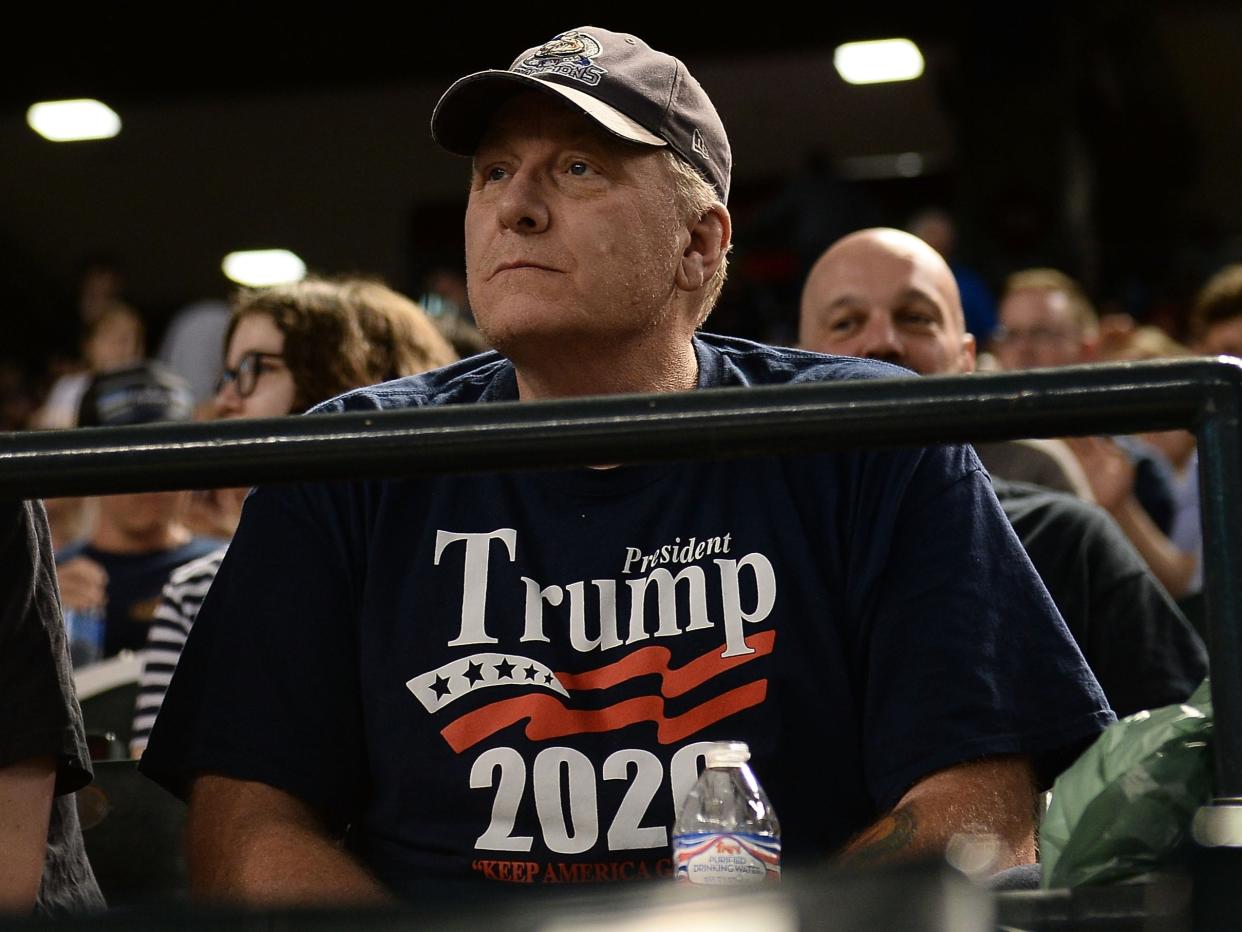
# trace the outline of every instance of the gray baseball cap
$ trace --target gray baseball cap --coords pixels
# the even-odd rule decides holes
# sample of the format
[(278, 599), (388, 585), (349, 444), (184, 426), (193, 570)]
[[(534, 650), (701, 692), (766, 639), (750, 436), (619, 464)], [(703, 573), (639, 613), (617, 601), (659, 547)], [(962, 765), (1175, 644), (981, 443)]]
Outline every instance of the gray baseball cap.
[(441, 97), (432, 115), (431, 130), (436, 143), (454, 154), (473, 155), (494, 112), (513, 95), (531, 89), (557, 95), (620, 138), (642, 145), (669, 147), (700, 172), (713, 185), (723, 203), (727, 201), (731, 177), (731, 153), (725, 129), (706, 92), (678, 58), (654, 50), (639, 38), (589, 25), (565, 32), (520, 54), (508, 70), (485, 70), (458, 79)]
[(188, 382), (176, 373), (156, 361), (146, 361), (134, 366), (95, 375), (90, 381), (79, 403), (78, 425), (82, 427), (131, 425), (164, 421), (186, 421), (192, 418), (194, 411), (194, 398)]

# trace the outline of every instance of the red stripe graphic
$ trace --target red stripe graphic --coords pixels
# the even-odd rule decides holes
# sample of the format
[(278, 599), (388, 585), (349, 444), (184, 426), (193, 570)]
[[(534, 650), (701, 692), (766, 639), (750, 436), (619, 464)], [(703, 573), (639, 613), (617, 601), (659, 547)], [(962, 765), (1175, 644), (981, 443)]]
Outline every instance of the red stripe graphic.
[(558, 680), (570, 690), (606, 689), (638, 676), (659, 673), (662, 677), (661, 695), (671, 698), (684, 694), (725, 671), (771, 653), (775, 638), (775, 630), (769, 630), (752, 635), (744, 640), (753, 653), (725, 658), (721, 657), (723, 644), (673, 670), (668, 667), (671, 654), (668, 648), (656, 646), (642, 648), (607, 666), (577, 674), (556, 673)]
[(669, 669), (670, 650), (655, 646), (643, 648), (608, 666), (578, 674), (557, 673), (558, 678), (569, 690), (606, 689), (641, 675), (661, 674), (661, 695), (635, 697), (598, 710), (569, 709), (561, 698), (543, 693), (530, 693), (488, 704), (451, 721), (440, 733), (457, 754), (511, 725), (526, 718), (525, 736), (534, 742), (576, 734), (606, 732), (644, 721), (656, 723), (659, 743), (668, 744), (677, 742), (741, 710), (760, 704), (766, 696), (767, 680), (761, 680), (735, 688), (670, 719), (664, 715), (664, 698), (679, 696), (730, 669), (772, 652), (776, 632), (766, 631), (750, 636), (744, 643), (755, 652), (723, 659), (720, 646), (674, 670)]
[(766, 696), (767, 680), (760, 680), (736, 688), (711, 699), (678, 716), (669, 719), (664, 716), (664, 699), (658, 696), (635, 697), (600, 710), (569, 710), (558, 696), (540, 693), (528, 694), (490, 704), (460, 717), (442, 729), (441, 734), (456, 753), (460, 753), (501, 730), (523, 719), (528, 719), (524, 733), (532, 742), (571, 735), (611, 731), (644, 721), (656, 722), (658, 740), (662, 745), (675, 743), (739, 711), (762, 703)]

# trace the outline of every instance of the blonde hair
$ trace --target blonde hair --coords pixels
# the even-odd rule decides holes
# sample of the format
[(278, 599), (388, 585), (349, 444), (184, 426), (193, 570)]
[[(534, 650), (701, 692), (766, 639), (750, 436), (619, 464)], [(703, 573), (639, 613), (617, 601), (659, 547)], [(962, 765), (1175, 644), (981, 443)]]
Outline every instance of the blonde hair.
[(1030, 290), (1062, 293), (1066, 295), (1074, 321), (1083, 334), (1095, 333), (1098, 329), (1099, 323), (1098, 315), (1079, 283), (1061, 271), (1051, 268), (1032, 268), (1013, 273), (1006, 279), (1003, 291), (1004, 298), (1016, 292)]
[(1160, 328), (1149, 325), (1143, 325), (1121, 333), (1112, 334), (1106, 339), (1102, 339), (1097, 357), (1102, 361), (1132, 361), (1184, 357), (1193, 355), (1191, 350), (1173, 339)]
[[(691, 165), (670, 149), (661, 152), (674, 187), (674, 204), (680, 219), (684, 221), (701, 219), (712, 207), (721, 203), (719, 196), (710, 183)], [(705, 284), (696, 326), (701, 326), (714, 308), (722, 291), (727, 275), (728, 256), (726, 251), (712, 277)]]
[(1242, 315), (1242, 264), (1232, 264), (1225, 267), (1211, 277), (1197, 296), (1192, 314), (1192, 331), (1194, 336), (1201, 339), (1209, 328), (1215, 324), (1230, 320)]

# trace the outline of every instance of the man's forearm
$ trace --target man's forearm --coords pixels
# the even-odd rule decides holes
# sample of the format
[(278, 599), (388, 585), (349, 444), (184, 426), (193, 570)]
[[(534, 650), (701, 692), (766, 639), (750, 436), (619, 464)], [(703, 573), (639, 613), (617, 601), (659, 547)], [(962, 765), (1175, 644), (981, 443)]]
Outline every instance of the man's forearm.
[(1130, 496), (1110, 512), (1147, 564), (1152, 573), (1175, 599), (1184, 597), (1188, 592), (1197, 562), (1194, 554), (1181, 552), (1159, 529), (1134, 497)]
[(187, 823), (186, 834), (192, 893), (196, 898), (261, 906), (349, 904), (378, 904), (392, 902), (393, 896), (326, 832), (316, 815), (297, 799), (266, 785), (205, 775), (195, 782)]
[(914, 859), (937, 854), (944, 849), (933, 845), (929, 848), (927, 831), (920, 832), (916, 807), (908, 805), (898, 807), (884, 816), (857, 836), (844, 848), (839, 857), (842, 863), (857, 865)]
[(998, 757), (958, 765), (926, 777), (908, 791), (892, 810), (849, 842), (838, 857), (841, 863), (855, 865), (909, 861), (943, 856), (956, 835), (992, 836), (997, 844), (997, 858), (991, 869), (998, 870), (1035, 860), (1035, 786), (1029, 762), (1025, 757)]
[(55, 759), (47, 756), (25, 760), (0, 768), (0, 912), (28, 913), (34, 906), (42, 876), (48, 837), (49, 818), (53, 800), (56, 770)]

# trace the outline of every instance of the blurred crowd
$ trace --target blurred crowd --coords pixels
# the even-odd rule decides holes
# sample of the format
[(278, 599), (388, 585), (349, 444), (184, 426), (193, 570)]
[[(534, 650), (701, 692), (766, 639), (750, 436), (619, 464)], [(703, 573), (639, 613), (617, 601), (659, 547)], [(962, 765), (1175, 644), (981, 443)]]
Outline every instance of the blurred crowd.
[[(913, 213), (904, 227), (940, 255), (953, 275), (966, 333), (973, 337), (974, 369), (1021, 369), (1207, 354), (1242, 354), (1242, 266), (1228, 266), (1203, 284), (1195, 300), (1142, 321), (1115, 309), (1100, 314), (1087, 289), (1058, 268), (1020, 268), (995, 281), (979, 271), (959, 252), (957, 225), (948, 210), (929, 206)], [(247, 408), (235, 391), (253, 372), (227, 368), (227, 344), (239, 306), (255, 301), (257, 292), (240, 289), (231, 306), (222, 299), (192, 301), (156, 328), (128, 298), (122, 265), (110, 256), (98, 256), (83, 263), (72, 328), (78, 335), (75, 348), (51, 352), (39, 367), (0, 361), (0, 430), (72, 428), (79, 423), (80, 401), (94, 377), (155, 361), (186, 384), (193, 418), (242, 417)], [(798, 303), (809, 273), (824, 249), (880, 216), (861, 194), (812, 160), (804, 177), (743, 214), (732, 280), (706, 329), (773, 343), (889, 359), (930, 375), (894, 346), (858, 349), (831, 343), (812, 345), (799, 330)], [(1164, 586), (1178, 599), (1191, 598), (1199, 589), (1194, 441), (1185, 431), (1100, 443), (1077, 441), (1051, 451), (1060, 459), (1059, 480), (1035, 477), (1109, 508), (1125, 524), (1120, 487), (1132, 484), (1154, 519), (1159, 536), (1128, 528)], [(442, 267), (427, 274), (415, 313), (462, 358), (488, 349), (472, 321), (464, 275)], [(47, 503), (57, 552), (89, 538), (99, 519), (97, 502), (58, 499)], [(184, 517), (191, 532), (225, 538), (235, 517), (222, 516), (217, 493), (189, 495)], [(332, 392), (310, 392), (276, 413), (295, 413)], [(1139, 469), (1132, 480), (1116, 465), (1118, 450), (1125, 448)], [(67, 584), (72, 595), (78, 582), (71, 568)], [(772, 245), (776, 228), (784, 231), (785, 240)]]

